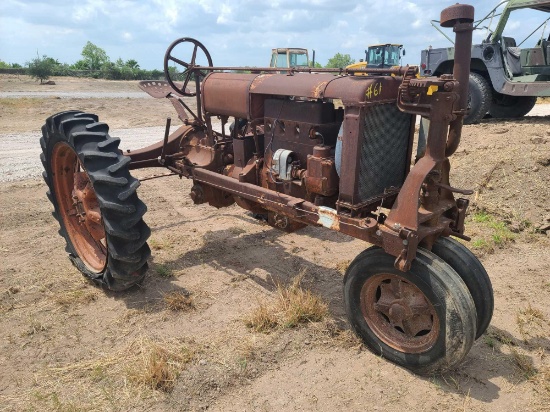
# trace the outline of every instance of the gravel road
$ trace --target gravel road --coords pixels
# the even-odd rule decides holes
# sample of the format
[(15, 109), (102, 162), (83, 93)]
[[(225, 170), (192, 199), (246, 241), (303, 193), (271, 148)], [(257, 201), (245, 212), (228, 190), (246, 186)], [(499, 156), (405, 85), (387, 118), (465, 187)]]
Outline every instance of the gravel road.
[(0, 98), (50, 98), (55, 97), (65, 99), (80, 99), (95, 98), (100, 99), (111, 98), (148, 99), (152, 97), (142, 91), (134, 92), (72, 92), (47, 91), (39, 92), (15, 91), (9, 91), (7, 92), (0, 92)]
[[(39, 143), (40, 131), (15, 134), (0, 134), (0, 182), (8, 182), (40, 177), (42, 172), (42, 167), (39, 157), (41, 151)], [(113, 136), (121, 137), (120, 149), (124, 150), (129, 149), (137, 149), (159, 141), (163, 138), (164, 132), (164, 127), (140, 127), (142, 128), (121, 129), (111, 130)], [(550, 115), (550, 104), (539, 104), (530, 112), (528, 116), (545, 116)], [(72, 96), (74, 99), (74, 92)]]

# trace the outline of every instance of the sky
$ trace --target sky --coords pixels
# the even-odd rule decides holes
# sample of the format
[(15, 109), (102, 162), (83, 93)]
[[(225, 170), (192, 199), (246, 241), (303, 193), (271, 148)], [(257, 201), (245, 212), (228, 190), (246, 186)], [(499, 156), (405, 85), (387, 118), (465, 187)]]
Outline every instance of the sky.
[[(206, 46), (216, 66), (268, 66), (272, 47), (301, 47), (316, 51), (316, 60), (323, 65), (337, 53), (348, 54), (357, 61), (365, 56), (364, 51), (370, 43), (402, 43), (407, 51), (402, 64), (419, 64), (421, 50), (427, 47), (450, 47), (450, 43), (430, 25), (430, 20), (439, 19), (441, 10), (457, 1), (415, 0), (405, 1), (337, 0), (139, 0), (0, 0), (0, 61), (24, 64), (38, 55), (52, 57), (62, 63), (72, 64), (81, 58), (82, 49), (88, 40), (104, 49), (112, 61), (135, 59), (143, 69), (162, 69), (165, 51), (174, 40), (184, 37), (195, 38)], [(516, 18), (512, 16), (508, 27), (514, 30), (516, 39), (523, 39), (544, 20), (543, 12), (528, 11)], [(469, 1), (476, 9), (476, 19), (484, 17), (499, 1)], [(480, 42), (487, 34), (486, 29), (474, 32), (474, 42)], [(537, 39), (533, 37), (528, 43), (535, 43)], [(454, 37), (451, 29), (447, 35)], [(186, 60), (187, 56), (176, 56)], [(545, 35), (550, 32), (550, 24)]]

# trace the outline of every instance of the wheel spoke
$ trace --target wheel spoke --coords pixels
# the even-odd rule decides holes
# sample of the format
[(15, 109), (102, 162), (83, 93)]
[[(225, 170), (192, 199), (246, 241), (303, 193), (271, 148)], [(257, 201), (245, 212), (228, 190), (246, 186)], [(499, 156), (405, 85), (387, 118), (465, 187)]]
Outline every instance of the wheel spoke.
[(191, 65), (177, 58), (170, 55), (168, 58), (170, 60), (171, 60), (176, 63), (186, 68), (189, 68)]
[(381, 274), (372, 278), (362, 287), (362, 312), (370, 327), (389, 345), (404, 351), (419, 351), (433, 344), (437, 336), (437, 332), (434, 328), (435, 311), (419, 288), (399, 275), (389, 274)]
[(195, 44), (193, 51), (190, 65), (194, 67), (196, 62), (196, 57), (197, 53), (198, 45)]
[(396, 299), (399, 299), (403, 297), (402, 294), (402, 283), (401, 279), (397, 278), (392, 278), (390, 283), (392, 290), (393, 293)]
[(187, 75), (186, 75), (182, 89), (182, 91), (184, 94), (188, 92), (186, 92), (187, 86), (188, 84), (190, 79), (193, 72), (194, 71), (189, 70), (188, 72), (187, 70)]

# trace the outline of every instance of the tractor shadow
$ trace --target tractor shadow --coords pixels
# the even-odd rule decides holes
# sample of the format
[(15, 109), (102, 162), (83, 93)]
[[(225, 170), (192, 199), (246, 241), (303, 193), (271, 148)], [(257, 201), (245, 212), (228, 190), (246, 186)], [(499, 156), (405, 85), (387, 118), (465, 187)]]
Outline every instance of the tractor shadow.
[[(206, 231), (202, 236), (201, 246), (191, 249), (174, 259), (157, 261), (154, 249), (149, 260), (148, 273), (142, 285), (138, 285), (125, 292), (111, 295), (114, 298), (123, 300), (128, 308), (156, 312), (164, 310), (163, 300), (166, 294), (177, 292), (189, 294), (187, 289), (180, 286), (188, 275), (207, 267), (209, 273), (215, 272), (220, 276), (225, 276), (222, 281), (235, 284), (244, 280), (251, 281), (269, 292), (275, 292), (278, 286), (286, 286), (292, 283), (296, 276), (302, 276), (301, 286), (320, 296), (328, 304), (330, 312), (339, 326), (347, 329), (342, 298), (342, 274), (334, 268), (324, 266), (316, 263), (314, 258), (304, 257), (308, 250), (308, 244), (315, 242), (326, 244), (349, 242), (353, 239), (345, 235), (324, 228), (306, 227), (296, 232), (298, 235), (289, 234), (273, 228), (249, 215), (226, 215), (233, 220), (239, 220), (248, 225), (260, 226), (264, 229), (257, 233), (248, 233), (241, 228), (242, 224), (237, 221), (235, 226), (225, 229)], [(180, 224), (174, 223), (159, 227), (155, 226), (153, 230), (181, 228)], [(207, 221), (209, 217), (186, 220), (186, 224)], [(186, 238), (195, 235), (188, 233), (179, 241), (184, 243)], [(178, 272), (178, 276), (173, 276), (170, 272)], [(356, 256), (349, 255), (350, 260)], [(292, 236), (291, 242), (287, 236)]]

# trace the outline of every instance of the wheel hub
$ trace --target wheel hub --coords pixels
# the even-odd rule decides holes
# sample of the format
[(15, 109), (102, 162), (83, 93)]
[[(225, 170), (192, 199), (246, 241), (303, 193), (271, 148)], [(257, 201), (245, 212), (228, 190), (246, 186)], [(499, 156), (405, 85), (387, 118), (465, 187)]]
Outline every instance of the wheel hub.
[(76, 172), (74, 176), (73, 202), (74, 210), (70, 212), (75, 214), (78, 218), (79, 223), (85, 225), (90, 234), (94, 240), (99, 241), (105, 238), (105, 233), (101, 218), (101, 214), (96, 194), (91, 185), (88, 175), (84, 172)]
[(434, 308), (420, 289), (400, 276), (392, 274), (381, 274), (369, 278), (364, 284), (361, 291), (361, 309), (366, 322), (374, 333), (385, 343), (392, 348), (409, 353), (419, 353), (429, 350), (435, 343), (439, 334), (439, 320)]
[(107, 262), (107, 253), (106, 236), (100, 211), (99, 202), (88, 175), (81, 167), (77, 154), (68, 144), (61, 142), (54, 147), (52, 155), (52, 176), (53, 186), (58, 206), (58, 212), (77, 255), (88, 268), (96, 273), (103, 272)]

